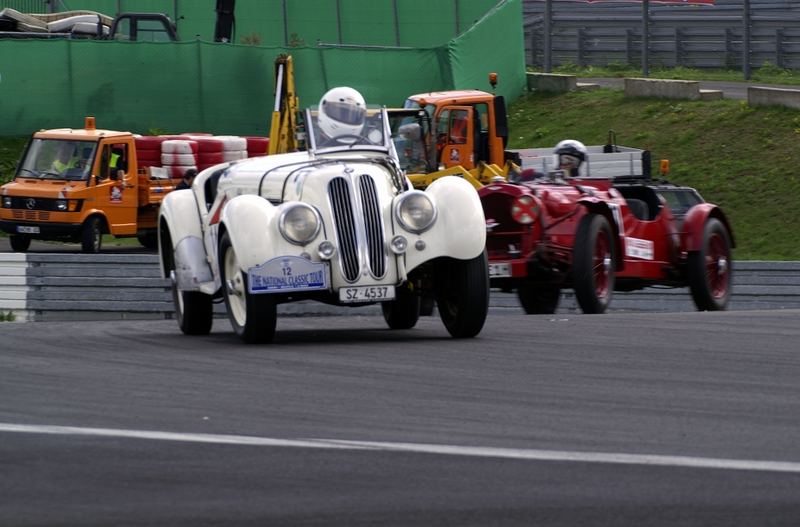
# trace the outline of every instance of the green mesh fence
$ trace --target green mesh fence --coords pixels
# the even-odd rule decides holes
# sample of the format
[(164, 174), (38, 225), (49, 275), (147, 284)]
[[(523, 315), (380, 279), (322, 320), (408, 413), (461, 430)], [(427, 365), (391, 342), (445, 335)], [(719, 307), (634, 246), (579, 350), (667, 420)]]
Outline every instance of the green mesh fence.
[[(322, 47), (308, 43), (297, 47), (232, 45), (196, 40), (173, 43), (127, 42), (77, 40), (0, 40), (0, 135), (25, 135), (40, 128), (81, 127), (84, 115), (95, 115), (98, 127), (139, 132), (207, 132), (219, 134), (259, 135), (267, 134), (274, 98), (273, 61), (279, 53), (290, 53), (294, 58), (296, 83), (302, 107), (317, 103), (323, 92), (332, 86), (349, 85), (361, 90), (368, 102), (398, 106), (412, 93), (458, 88), (488, 88), (487, 75), (491, 70), (500, 73), (499, 92), (512, 99), (524, 90), (524, 73), (521, 0), (510, 0), (482, 13), (480, 23), (470, 27), (455, 40), (433, 47)], [(102, 12), (103, 0), (80, 2), (81, 6)], [(427, 0), (426, 4), (445, 6), (452, 6), (452, 0)], [(411, 10), (398, 13), (398, 20), (412, 23)], [(343, 7), (371, 4), (339, 0)], [(213, 12), (213, 0), (196, 0), (196, 4), (207, 4)], [(280, 26), (284, 25), (281, 7), (275, 19)], [(134, 0), (122, 0), (123, 8), (128, 11)], [(390, 31), (381, 38), (396, 39), (397, 32)], [(319, 0), (318, 7), (336, 2)], [(148, 4), (174, 4), (152, 0)], [(281, 6), (282, 2), (262, 2)], [(241, 16), (237, 1), (237, 19)], [(421, 24), (416, 13), (414, 23)], [(75, 10), (75, 0), (68, 6)]]

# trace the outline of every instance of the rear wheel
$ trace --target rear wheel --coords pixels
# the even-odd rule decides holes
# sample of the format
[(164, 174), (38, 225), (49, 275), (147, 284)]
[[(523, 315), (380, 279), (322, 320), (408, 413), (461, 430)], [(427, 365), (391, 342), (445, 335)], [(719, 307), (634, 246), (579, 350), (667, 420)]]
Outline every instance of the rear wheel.
[(187, 335), (205, 335), (210, 332), (213, 322), (213, 307), (212, 296), (196, 291), (183, 291), (178, 289), (177, 282), (173, 271), (171, 276), (173, 301), (175, 306), (175, 317), (182, 332)]
[(517, 294), (523, 308), (527, 314), (552, 314), (556, 311), (560, 298), (561, 290), (557, 287), (545, 285), (522, 284), (517, 289)]
[(445, 258), (437, 262), (436, 273), (436, 301), (441, 319), (451, 336), (457, 338), (467, 338), (474, 337), (481, 331), (488, 313), (489, 290), (488, 260), (485, 250), (478, 256), (469, 260), (459, 260), (451, 258)]
[(158, 237), (156, 231), (148, 231), (137, 235), (137, 239), (142, 246), (148, 249), (156, 249), (158, 246)]
[(83, 226), (81, 234), (81, 240), (82, 252), (93, 254), (99, 253), (101, 249), (102, 239), (102, 221), (98, 216), (94, 216), (87, 219)]
[(609, 305), (613, 292), (615, 280), (614, 270), (616, 258), (611, 227), (607, 219), (600, 214), (590, 213), (582, 218), (577, 231), (573, 252), (573, 279), (576, 298), (583, 312), (589, 314), (597, 314), (604, 313)]
[(248, 291), (247, 282), (247, 273), (241, 270), (236, 254), (232, 245), (227, 231), (222, 237), (219, 250), (219, 261), (223, 294), (230, 322), (236, 334), (244, 341), (248, 343), (261, 343), (271, 341), (274, 337), (277, 315), (276, 304), (270, 295), (264, 294), (253, 294)]
[(409, 287), (410, 283), (406, 283), (397, 288), (395, 300), (381, 303), (382, 312), (386, 322), (391, 329), (409, 329), (415, 327), (420, 315), (420, 297)]
[(25, 252), (29, 249), (31, 242), (31, 237), (24, 235), (10, 235), (9, 240), (11, 249), (16, 252)]
[(700, 251), (690, 252), (688, 256), (688, 280), (692, 296), (697, 309), (703, 311), (712, 311), (725, 310), (730, 298), (732, 286), (731, 278), (732, 274), (731, 245), (730, 234), (723, 224), (717, 218), (709, 218), (705, 224), (703, 235), (703, 245)]
[(204, 335), (210, 332), (213, 322), (213, 301), (212, 296), (196, 291), (181, 291), (178, 287), (174, 254), (168, 230), (164, 229), (162, 233), (162, 249), (164, 257), (164, 264), (171, 282), (172, 295), (175, 308), (175, 317), (182, 332), (187, 335)]

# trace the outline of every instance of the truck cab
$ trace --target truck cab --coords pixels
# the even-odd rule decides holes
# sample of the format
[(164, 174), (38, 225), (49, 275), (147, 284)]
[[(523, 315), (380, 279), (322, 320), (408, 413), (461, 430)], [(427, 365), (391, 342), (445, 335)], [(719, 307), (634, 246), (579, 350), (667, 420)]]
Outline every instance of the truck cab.
[(506, 158), (505, 149), (508, 136), (507, 116), (504, 97), (478, 90), (454, 90), (448, 91), (423, 93), (410, 96), (403, 105), (407, 108), (425, 109), (432, 117), (436, 148), (436, 164), (443, 169), (458, 166), (470, 171), (482, 163), (503, 166)]
[(118, 236), (147, 236), (148, 221), (153, 223), (153, 234), (157, 210), (148, 211), (150, 190), (148, 181), (140, 182), (133, 135), (128, 132), (95, 129), (94, 119), (89, 117), (83, 129), (61, 129), (43, 130), (33, 134), (18, 165), (14, 180), (0, 187), (0, 228), (9, 234), (12, 248), (16, 251), (25, 252), (33, 239), (81, 242), (83, 252), (93, 253), (99, 252), (103, 233)]

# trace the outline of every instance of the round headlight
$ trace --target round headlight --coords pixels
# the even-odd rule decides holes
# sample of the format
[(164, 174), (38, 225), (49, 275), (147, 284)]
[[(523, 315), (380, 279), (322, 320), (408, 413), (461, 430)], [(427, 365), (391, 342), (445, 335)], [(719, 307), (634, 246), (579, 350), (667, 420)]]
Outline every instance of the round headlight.
[(296, 203), (285, 208), (280, 217), (279, 222), (279, 228), (281, 233), (289, 242), (300, 245), (306, 244), (315, 238), (320, 229), (320, 220), (316, 210), (308, 205), (301, 203)]
[(3, 199), (3, 207), (7, 208), (11, 208), (12, 206), (12, 198), (9, 196), (4, 196)]
[(68, 207), (67, 200), (57, 200), (56, 203), (56, 207), (58, 211), (66, 211)]
[(395, 212), (398, 222), (407, 230), (414, 233), (420, 233), (430, 228), (433, 224), (436, 218), (436, 209), (430, 198), (423, 191), (410, 191), (400, 198), (397, 203)]

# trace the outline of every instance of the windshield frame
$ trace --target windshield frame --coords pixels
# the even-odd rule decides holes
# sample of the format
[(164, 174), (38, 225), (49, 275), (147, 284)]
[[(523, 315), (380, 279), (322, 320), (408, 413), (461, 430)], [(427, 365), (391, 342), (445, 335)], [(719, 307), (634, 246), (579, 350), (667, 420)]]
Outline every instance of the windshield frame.
[[(357, 141), (351, 144), (345, 143), (320, 144), (321, 131), (317, 125), (318, 106), (313, 106), (305, 109), (305, 130), (309, 153), (318, 154), (364, 151), (373, 152), (396, 156), (394, 152), (394, 144), (392, 140), (388, 117), (385, 107), (367, 106), (367, 122), (359, 135), (364, 141)], [(380, 134), (379, 141), (376, 134)]]
[[(89, 182), (98, 149), (98, 143), (92, 140), (78, 139), (39, 137), (33, 137), (29, 142), (15, 172), (15, 178), (44, 179)], [(60, 169), (54, 168), (54, 164), (58, 161), (63, 165), (73, 165)]]

